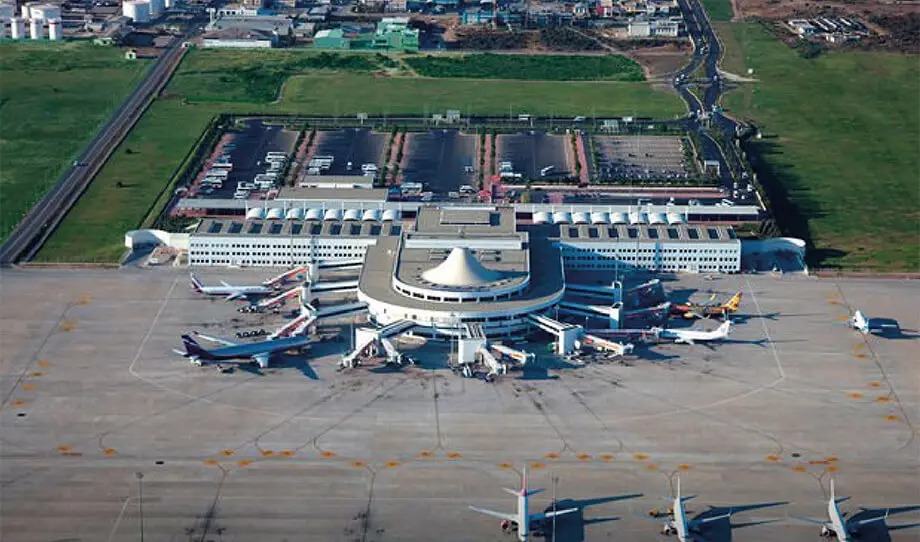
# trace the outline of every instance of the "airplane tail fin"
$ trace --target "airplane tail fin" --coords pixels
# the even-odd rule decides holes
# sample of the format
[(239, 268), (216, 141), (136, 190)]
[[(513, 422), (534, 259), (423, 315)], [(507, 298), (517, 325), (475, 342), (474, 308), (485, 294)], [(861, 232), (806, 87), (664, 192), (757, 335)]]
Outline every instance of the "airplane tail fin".
[(738, 310), (742, 297), (742, 292), (738, 291), (725, 305), (725, 309), (730, 312), (734, 312)]
[(186, 352), (189, 357), (203, 357), (207, 355), (207, 351), (202, 348), (197, 341), (194, 340), (191, 336), (186, 334), (187, 335), (182, 335), (182, 339)]
[(720, 326), (718, 329), (719, 334), (724, 337), (728, 336), (731, 330), (731, 321), (727, 318)]
[(196, 275), (193, 273), (190, 274), (191, 285), (192, 289), (198, 292), (202, 292), (203, 285)]

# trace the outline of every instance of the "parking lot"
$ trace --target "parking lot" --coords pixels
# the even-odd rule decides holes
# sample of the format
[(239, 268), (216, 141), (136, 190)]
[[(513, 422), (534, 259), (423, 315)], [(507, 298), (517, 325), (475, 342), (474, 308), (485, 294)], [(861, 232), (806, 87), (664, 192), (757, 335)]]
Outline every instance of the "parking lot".
[(346, 128), (332, 131), (321, 131), (316, 134), (312, 156), (332, 156), (334, 160), (330, 168), (323, 174), (332, 175), (360, 174), (362, 164), (372, 163), (381, 168), (384, 149), (387, 139), (387, 134), (374, 132), (369, 129)]
[[(570, 140), (564, 136), (552, 135), (539, 131), (505, 135), (496, 135), (496, 171), (502, 162), (511, 162), (514, 174), (521, 174), (520, 181), (571, 177), (575, 174)], [(552, 169), (541, 175), (541, 170), (552, 166)]]
[(476, 186), (476, 172), (478, 168), (477, 135), (464, 134), (457, 130), (435, 130), (422, 133), (407, 133), (403, 151), (403, 165), (401, 169), (404, 182), (415, 182), (424, 183), (426, 190), (442, 195), (457, 191), (464, 185)]
[(594, 136), (593, 141), (598, 167), (593, 172), (595, 180), (677, 180), (687, 178), (691, 170), (685, 159), (684, 149), (685, 141), (680, 137), (656, 136)]
[(211, 168), (215, 160), (223, 154), (228, 155), (232, 167), (222, 187), (212, 187), (212, 191), (203, 190), (200, 186), (196, 186), (196, 192), (200, 197), (221, 198), (232, 198), (239, 182), (252, 182), (255, 176), (266, 171), (265, 155), (269, 152), (282, 152), (290, 156), (297, 138), (297, 132), (284, 129), (281, 125), (266, 124), (258, 120), (244, 122), (243, 130), (225, 133), (214, 153), (206, 162), (195, 182), (200, 182)]

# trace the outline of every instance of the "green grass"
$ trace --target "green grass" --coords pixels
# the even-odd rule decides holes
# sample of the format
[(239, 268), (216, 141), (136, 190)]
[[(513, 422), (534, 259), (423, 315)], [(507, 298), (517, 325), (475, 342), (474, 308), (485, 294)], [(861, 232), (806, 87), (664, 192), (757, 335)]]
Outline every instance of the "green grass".
[(560, 81), (593, 80), (613, 80), (637, 82), (645, 80), (643, 70), (635, 61), (620, 55), (571, 56), (567, 55), (501, 55), (485, 53), (459, 56), (438, 56), (408, 57), (404, 61), (419, 74), (426, 77), (449, 78), (504, 79)]
[[(469, 80), (392, 77), (363, 73), (363, 68), (295, 68), (304, 75), (293, 76), (284, 84), (280, 100), (276, 100), (278, 89), (250, 94), (239, 86), (219, 83), (220, 72), (236, 72), (275, 61), (289, 65), (314, 54), (288, 51), (260, 52), (250, 59), (237, 51), (190, 51), (167, 90), (167, 97), (158, 99), (152, 106), (38, 255), (38, 261), (117, 261), (123, 251), (123, 233), (140, 225), (153, 203), (211, 119), (221, 113), (303, 114), (351, 116), (357, 113), (423, 115), (459, 108), (465, 114), (487, 114), (502, 115), (523, 113), (564, 116), (588, 115), (607, 116), (633, 115), (670, 118), (683, 113), (682, 103), (673, 93), (654, 91), (646, 83)], [(361, 57), (378, 62), (372, 54)], [(280, 88), (283, 81), (272, 82)], [(119, 180), (127, 187), (117, 187)]]
[(713, 22), (720, 21), (730, 21), (734, 15), (731, 0), (701, 0), (703, 6), (710, 18)]
[(118, 49), (92, 46), (86, 43), (4, 42), (0, 44), (0, 165), (0, 242), (8, 236), (22, 217), (49, 189), (139, 80), (148, 63), (144, 61), (126, 62)]
[(920, 191), (917, 184), (920, 177), (920, 110), (920, 65), (916, 56), (885, 53), (849, 52), (828, 52), (813, 60), (804, 60), (758, 24), (739, 24), (723, 27), (741, 47), (741, 55), (734, 60), (738, 71), (752, 68), (759, 83), (746, 85), (723, 100), (730, 113), (757, 121), (766, 136), (755, 145), (766, 166), (761, 173), (762, 180), (777, 188), (789, 203), (788, 207), (779, 202), (778, 217), (785, 231), (813, 242), (810, 260), (820, 266), (871, 270), (920, 271)]

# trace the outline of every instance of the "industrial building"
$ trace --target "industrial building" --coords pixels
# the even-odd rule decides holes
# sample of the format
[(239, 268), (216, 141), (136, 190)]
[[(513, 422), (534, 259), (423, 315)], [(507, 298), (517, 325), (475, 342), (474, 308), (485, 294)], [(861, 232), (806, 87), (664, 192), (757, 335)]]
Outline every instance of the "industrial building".
[(338, 28), (321, 30), (314, 36), (313, 47), (317, 49), (344, 50), (369, 50), (408, 51), (417, 52), (419, 48), (419, 30), (408, 27), (408, 18), (383, 18), (374, 28), (364, 25), (351, 25)]

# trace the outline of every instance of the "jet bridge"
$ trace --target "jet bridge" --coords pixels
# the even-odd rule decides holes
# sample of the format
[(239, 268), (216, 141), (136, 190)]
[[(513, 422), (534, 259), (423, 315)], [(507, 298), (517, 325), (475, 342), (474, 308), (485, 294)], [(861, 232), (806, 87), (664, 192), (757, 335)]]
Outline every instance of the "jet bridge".
[(577, 340), (583, 332), (583, 327), (561, 322), (541, 314), (533, 313), (527, 316), (531, 324), (539, 328), (552, 334), (556, 337), (556, 352), (560, 354), (567, 354), (573, 351)]
[(416, 325), (416, 321), (408, 320), (400, 320), (378, 329), (364, 327), (355, 329), (355, 348), (341, 359), (340, 366), (347, 368), (352, 368), (359, 365), (359, 357), (373, 355), (378, 352), (378, 342), (388, 354), (389, 361), (390, 352), (387, 348), (387, 342), (396, 354), (397, 363), (401, 360), (401, 356), (389, 340), (382, 342), (385, 340), (408, 331)]
[(623, 295), (622, 284), (619, 282), (614, 282), (611, 286), (578, 284), (566, 282), (565, 287), (565, 292), (577, 295), (582, 297), (599, 298), (611, 304), (621, 303)]
[(360, 268), (364, 263), (363, 257), (359, 259), (330, 260), (314, 262), (307, 265), (308, 273), (308, 281), (313, 282), (318, 280), (321, 271), (334, 271)]
[[(507, 365), (497, 360), (489, 351), (487, 347), (483, 346), (477, 350), (483, 364), (484, 365), (489, 368), (489, 375), (505, 375), (507, 372)], [(469, 370), (468, 366), (464, 366), (464, 373)]]
[(357, 291), (359, 280), (348, 280), (346, 281), (334, 281), (308, 282), (304, 283), (302, 287), (303, 295), (309, 297), (314, 294), (329, 293), (352, 292)]
[(610, 330), (619, 328), (621, 318), (622, 304), (615, 304), (610, 306), (600, 305), (590, 305), (564, 300), (559, 303), (559, 311), (577, 316), (607, 319)]
[(301, 294), (301, 287), (296, 287), (270, 298), (264, 299), (257, 303), (256, 306), (260, 309), (267, 309), (282, 305), (287, 300), (296, 297)]
[(665, 302), (654, 306), (628, 310), (623, 310), (621, 315), (625, 318), (634, 317), (643, 317), (664, 318), (670, 313), (671, 302)]
[(535, 356), (534, 354), (521, 350), (514, 349), (505, 345), (499, 344), (489, 344), (489, 347), (500, 354), (500, 357), (504, 356), (511, 359), (516, 363), (522, 366), (534, 360)]
[(631, 306), (638, 306), (662, 302), (665, 300), (664, 289), (661, 283), (660, 279), (651, 279), (651, 280), (630, 288), (623, 291), (622, 301)]
[(581, 349), (586, 346), (594, 348), (596, 350), (601, 350), (612, 353), (618, 356), (622, 356), (633, 351), (634, 345), (630, 343), (625, 344), (606, 339), (590, 334), (584, 334), (580, 340), (576, 342), (576, 348)]

